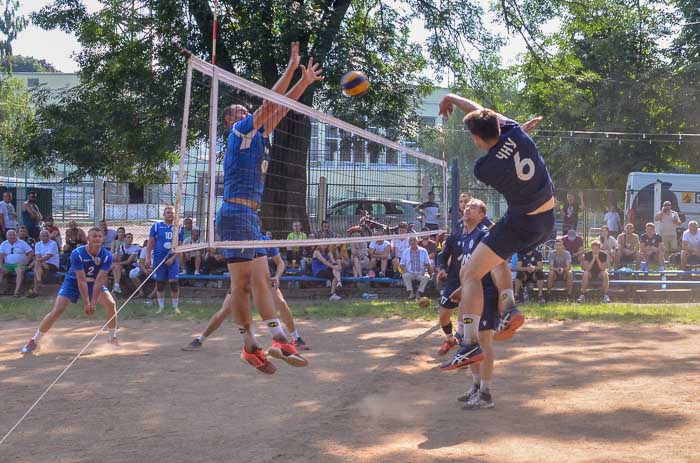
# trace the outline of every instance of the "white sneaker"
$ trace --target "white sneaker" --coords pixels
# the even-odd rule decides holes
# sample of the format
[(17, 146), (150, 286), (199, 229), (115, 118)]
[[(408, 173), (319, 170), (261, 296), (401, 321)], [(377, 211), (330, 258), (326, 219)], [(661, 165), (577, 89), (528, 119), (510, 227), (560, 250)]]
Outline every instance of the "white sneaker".
[(194, 273), (194, 275), (200, 275), (200, 271), (199, 270), (195, 270)]
[(341, 288), (343, 287), (342, 282), (338, 281), (336, 285), (336, 288)]
[(113, 288), (112, 293), (115, 294), (121, 294), (122, 292), (120, 286), (116, 285)]
[(334, 301), (338, 301), (342, 299), (342, 297), (341, 297), (336, 294), (332, 294), (329, 299), (329, 300)]
[(585, 302), (585, 298), (583, 294), (581, 295), (577, 298), (577, 303), (583, 303)]
[(611, 301), (608, 295), (607, 294), (603, 296), (602, 301), (604, 303), (610, 303)]

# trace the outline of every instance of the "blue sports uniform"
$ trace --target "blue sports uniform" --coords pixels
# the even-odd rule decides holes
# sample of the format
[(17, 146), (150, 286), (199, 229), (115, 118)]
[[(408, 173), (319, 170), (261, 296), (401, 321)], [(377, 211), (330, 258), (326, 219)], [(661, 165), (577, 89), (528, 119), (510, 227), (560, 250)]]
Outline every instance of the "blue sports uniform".
[[(456, 308), (458, 304), (449, 300), (449, 296), (460, 286), (459, 273), (461, 267), (467, 263), (478, 244), (488, 236), (489, 232), (488, 228), (480, 224), (470, 232), (456, 233), (449, 236), (442, 252), (438, 257), (438, 261), (446, 262), (445, 251), (451, 258), (449, 268), (447, 268), (448, 276), (448, 281), (441, 293), (440, 306), (450, 309)], [(498, 291), (489, 272), (482, 279), (484, 303), (479, 330), (494, 330), (499, 320), (498, 303)]]
[[(88, 251), (88, 246), (84, 245), (73, 250), (70, 256), (70, 268), (58, 292), (58, 295), (68, 298), (72, 303), (76, 302), (80, 296), (76, 271), (84, 271), (88, 287), (88, 295), (92, 295), (95, 280), (100, 271), (110, 271), (113, 261), (111, 253), (102, 246), (97, 256), (92, 256)], [(102, 292), (108, 292), (107, 288), (103, 285)]]
[(501, 130), (499, 141), (488, 153), (477, 160), (474, 167), (474, 173), (477, 179), (494, 188), (505, 197), (508, 204), (508, 211), (494, 226), (483, 242), (501, 258), (508, 259), (514, 252), (524, 252), (537, 246), (548, 238), (554, 226), (554, 209), (535, 215), (527, 215), (547, 202), (554, 195), (554, 188), (545, 164), (534, 142), (514, 120), (500, 118), (499, 122)]
[[(160, 221), (153, 224), (149, 233), (149, 238), (154, 238), (155, 242), (153, 250), (153, 261), (152, 266), (157, 269), (152, 277), (154, 281), (161, 281), (176, 280), (179, 272), (179, 258), (175, 258), (171, 265), (164, 264), (157, 267), (162, 261), (170, 257), (172, 253), (173, 225), (167, 225), (164, 221)], [(184, 234), (181, 228), (178, 233), (178, 239), (181, 244), (184, 240)]]
[[(262, 127), (254, 131), (253, 120), (253, 114), (233, 124), (229, 136), (224, 161), (224, 201), (217, 214), (216, 223), (217, 231), (221, 239), (225, 241), (248, 240), (259, 240), (261, 235), (257, 211), (245, 205), (227, 202), (226, 200), (236, 198), (261, 204), (269, 158)], [(229, 262), (254, 259), (256, 252), (255, 247), (245, 249), (224, 249), (223, 253)]]

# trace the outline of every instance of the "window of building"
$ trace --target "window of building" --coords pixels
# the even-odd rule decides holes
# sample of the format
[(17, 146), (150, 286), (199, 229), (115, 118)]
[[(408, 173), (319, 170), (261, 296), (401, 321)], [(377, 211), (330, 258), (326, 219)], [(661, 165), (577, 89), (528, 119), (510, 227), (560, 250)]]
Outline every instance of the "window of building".
[(27, 86), (30, 88), (38, 87), (39, 85), (39, 79), (37, 78), (28, 78), (27, 81)]

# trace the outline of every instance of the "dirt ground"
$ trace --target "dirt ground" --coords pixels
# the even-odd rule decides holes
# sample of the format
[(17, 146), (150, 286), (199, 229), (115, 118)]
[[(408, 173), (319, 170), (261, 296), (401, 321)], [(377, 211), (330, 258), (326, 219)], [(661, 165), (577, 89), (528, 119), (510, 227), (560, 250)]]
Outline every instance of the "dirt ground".
[[(635, 326), (529, 322), (512, 341), (498, 345), (493, 410), (462, 411), (455, 399), (469, 386), (465, 371), (446, 373), (435, 370), (440, 336), (427, 322), (399, 320), (339, 319), (300, 322), (301, 331), (311, 347), (309, 368), (293, 368), (282, 364), (274, 376), (261, 375), (238, 360), (240, 341), (233, 328), (228, 325), (208, 340), (201, 352), (184, 352), (179, 349), (204, 327), (204, 322), (124, 321), (119, 334), (124, 348), (116, 354), (105, 347), (103, 334), (0, 449), (1, 462), (333, 462), (681, 462), (700, 461), (700, 378), (699, 327), (677, 325)], [(17, 351), (35, 329), (36, 323), (4, 322), (0, 325), (0, 436), (4, 435), (96, 330), (96, 324), (85, 321), (64, 320), (42, 342), (42, 349), (34, 357), (22, 358)], [(261, 342), (270, 339), (260, 326)]]

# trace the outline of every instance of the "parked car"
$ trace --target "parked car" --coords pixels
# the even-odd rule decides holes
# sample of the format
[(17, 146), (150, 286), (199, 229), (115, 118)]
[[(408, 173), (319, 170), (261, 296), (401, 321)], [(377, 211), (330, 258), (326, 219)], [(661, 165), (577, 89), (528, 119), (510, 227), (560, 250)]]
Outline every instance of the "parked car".
[(375, 220), (391, 227), (397, 226), (399, 222), (405, 222), (418, 228), (417, 219), (419, 215), (415, 208), (421, 203), (415, 201), (403, 200), (361, 199), (353, 199), (351, 200), (343, 200), (332, 205), (328, 210), (326, 218), (329, 222), (331, 229), (338, 235), (344, 235), (349, 228), (359, 224), (362, 210), (368, 211)]

